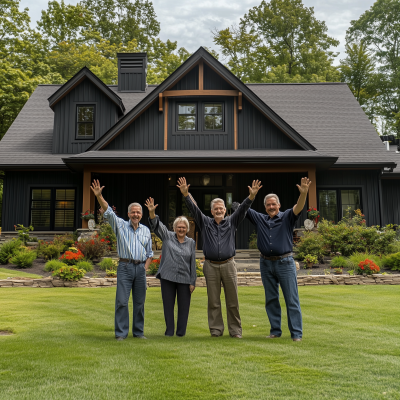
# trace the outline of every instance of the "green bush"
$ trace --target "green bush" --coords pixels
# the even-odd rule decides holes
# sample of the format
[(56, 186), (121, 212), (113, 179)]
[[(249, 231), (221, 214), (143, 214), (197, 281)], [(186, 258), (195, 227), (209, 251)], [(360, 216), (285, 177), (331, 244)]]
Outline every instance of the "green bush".
[(93, 269), (93, 265), (90, 261), (80, 260), (76, 265), (76, 267), (80, 269), (84, 269), (87, 272), (91, 272)]
[(369, 253), (355, 253), (348, 257), (348, 267), (352, 269), (357, 270), (359, 263), (368, 259), (374, 262), (377, 266), (382, 267), (383, 262), (381, 258), (379, 256)]
[(118, 261), (111, 258), (103, 258), (99, 264), (100, 269), (104, 271), (108, 270), (106, 269), (113, 270), (111, 269), (116, 270), (118, 265)]
[(62, 235), (57, 235), (55, 236), (53, 241), (54, 245), (56, 245), (60, 247), (62, 253), (68, 250), (69, 248), (74, 246), (75, 242), (72, 235), (70, 234), (66, 234)]
[(54, 271), (52, 275), (60, 277), (60, 279), (68, 281), (76, 281), (80, 279), (85, 275), (86, 271), (82, 269), (79, 269), (75, 267), (65, 266), (56, 271)]
[(115, 251), (116, 249), (117, 238), (110, 224), (106, 223), (102, 223), (100, 226), (99, 239), (104, 239), (109, 247), (110, 251)]
[(106, 239), (101, 239), (95, 236), (94, 238), (77, 242), (76, 246), (84, 255), (86, 259), (98, 259), (104, 256), (107, 252), (109, 248), (105, 240)]
[(37, 256), (36, 252), (32, 251), (20, 251), (11, 258), (10, 261), (11, 263), (16, 265), (20, 268), (28, 268), (32, 266), (33, 262), (37, 257)]
[(44, 271), (49, 272), (51, 271), (55, 271), (63, 267), (64, 266), (66, 266), (66, 264), (65, 264), (59, 260), (55, 259), (54, 259), (47, 261), (44, 268)]
[(47, 260), (56, 259), (58, 259), (63, 248), (63, 246), (59, 244), (54, 244), (53, 242), (50, 242), (46, 243), (41, 243), (39, 251), (42, 256)]
[(304, 232), (304, 234), (299, 240), (296, 246), (297, 253), (296, 256), (297, 259), (302, 260), (308, 255), (311, 255), (317, 257), (318, 261), (322, 261), (325, 253), (324, 243), (321, 236), (313, 232)]
[(250, 235), (249, 240), (249, 249), (257, 249), (257, 233), (255, 231)]
[(342, 255), (347, 256), (357, 252), (367, 252), (375, 254), (388, 254), (390, 251), (390, 246), (395, 240), (396, 232), (392, 230), (386, 230), (381, 232), (375, 227), (366, 227), (364, 224), (360, 225), (350, 225), (342, 221), (337, 224), (324, 220), (318, 224), (318, 232), (321, 236), (321, 238), (325, 245), (330, 248), (331, 252), (340, 252)]
[(201, 264), (201, 260), (200, 259), (196, 259), (196, 273), (197, 277), (204, 277), (204, 275), (203, 268)]
[(400, 251), (400, 241), (396, 240), (395, 241), (391, 243), (388, 247), (388, 254), (399, 253)]
[(0, 249), (0, 264), (7, 264), (11, 258), (19, 252), (22, 244), (20, 240), (14, 239), (12, 240), (4, 243)]
[(393, 270), (400, 270), (400, 252), (392, 254), (391, 254), (383, 258), (382, 262), (384, 267)]
[(334, 257), (331, 261), (331, 267), (336, 268), (345, 268), (349, 266), (349, 261), (346, 257), (340, 256), (336, 256), (338, 257)]

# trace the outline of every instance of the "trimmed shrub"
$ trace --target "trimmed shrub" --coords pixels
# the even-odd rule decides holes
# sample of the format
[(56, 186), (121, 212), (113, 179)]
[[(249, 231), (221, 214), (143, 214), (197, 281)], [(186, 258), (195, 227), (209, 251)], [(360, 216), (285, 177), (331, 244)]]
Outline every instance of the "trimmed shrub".
[(303, 236), (299, 240), (296, 246), (297, 252), (296, 259), (303, 260), (307, 255), (311, 255), (317, 257), (318, 261), (322, 261), (325, 253), (326, 253), (323, 240), (322, 240), (321, 236), (315, 233), (311, 232), (305, 232)]
[(89, 261), (82, 260), (78, 262), (77, 262), (76, 266), (78, 269), (82, 269), (86, 271), (87, 272), (91, 272), (93, 269), (93, 264)]
[(249, 249), (257, 249), (257, 233), (255, 231), (250, 235), (249, 240)]
[(37, 256), (36, 252), (32, 251), (21, 251), (13, 256), (10, 260), (11, 263), (16, 265), (20, 268), (28, 268), (32, 266), (33, 262), (37, 257)]
[(76, 268), (77, 267), (64, 266), (58, 270), (53, 272), (52, 276), (57, 276), (61, 279), (67, 281), (76, 281), (80, 279), (84, 276), (86, 272), (85, 270)]
[(100, 269), (104, 271), (109, 270), (116, 270), (118, 266), (118, 261), (110, 258), (103, 258), (99, 264)]
[(39, 251), (43, 256), (46, 260), (57, 259), (59, 258), (63, 247), (60, 244), (56, 245), (52, 242), (42, 242), (40, 245), (40, 249)]
[(400, 270), (400, 252), (397, 253), (388, 255), (389, 256), (384, 257), (382, 261), (383, 263), (384, 267), (388, 268), (392, 270)]
[(359, 264), (367, 259), (368, 259), (374, 262), (377, 266), (381, 267), (383, 263), (381, 258), (379, 256), (369, 253), (355, 253), (348, 257), (348, 263), (349, 261), (348, 267), (352, 269), (357, 270)]
[(349, 262), (347, 258), (342, 256), (336, 256), (338, 257), (334, 257), (331, 261), (331, 267), (336, 268), (345, 268), (349, 266)]
[(0, 249), (0, 264), (7, 264), (11, 258), (19, 252), (22, 244), (20, 240), (13, 239), (13, 240), (4, 243)]
[(47, 261), (44, 268), (44, 271), (48, 272), (53, 271), (55, 271), (63, 267), (63, 266), (67, 266), (61, 261), (56, 259), (52, 259), (52, 260)]
[(201, 261), (200, 259), (196, 259), (196, 273), (197, 277), (204, 277), (203, 266), (201, 265)]

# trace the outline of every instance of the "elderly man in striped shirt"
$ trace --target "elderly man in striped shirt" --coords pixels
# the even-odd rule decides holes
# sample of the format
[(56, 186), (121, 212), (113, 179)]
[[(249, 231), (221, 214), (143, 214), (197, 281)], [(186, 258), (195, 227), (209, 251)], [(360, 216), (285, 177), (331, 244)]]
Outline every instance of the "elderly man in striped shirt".
[(129, 204), (128, 213), (129, 221), (119, 218), (105, 200), (102, 195), (103, 188), (98, 180), (94, 180), (91, 188), (104, 212), (104, 216), (112, 227), (117, 237), (117, 250), (120, 258), (117, 275), (117, 285), (115, 311), (115, 335), (117, 340), (123, 340), (127, 337), (129, 330), (129, 314), (128, 303), (131, 290), (132, 290), (133, 310), (133, 319), (132, 332), (133, 336), (137, 338), (146, 339), (143, 333), (144, 323), (144, 306), (147, 288), (146, 271), (152, 259), (153, 254), (151, 236), (150, 230), (145, 226), (139, 223), (142, 217), (142, 208), (140, 204), (136, 203)]

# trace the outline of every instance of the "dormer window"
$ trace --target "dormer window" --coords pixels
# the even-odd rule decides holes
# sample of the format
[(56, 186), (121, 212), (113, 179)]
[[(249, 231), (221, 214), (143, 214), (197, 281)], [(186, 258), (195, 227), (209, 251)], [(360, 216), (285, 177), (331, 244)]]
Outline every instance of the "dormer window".
[(93, 139), (95, 130), (95, 105), (77, 105), (77, 122), (76, 139)]
[(194, 103), (179, 103), (178, 106), (178, 131), (193, 131), (197, 130), (197, 123), (196, 119), (197, 115), (197, 105)]
[(222, 103), (204, 103), (204, 130), (223, 130), (223, 107)]

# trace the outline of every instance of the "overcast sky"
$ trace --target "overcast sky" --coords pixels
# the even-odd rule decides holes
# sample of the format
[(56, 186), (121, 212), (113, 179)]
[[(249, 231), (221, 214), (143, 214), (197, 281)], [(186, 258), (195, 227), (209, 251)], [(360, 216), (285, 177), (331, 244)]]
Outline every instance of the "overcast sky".
[[(251, 8), (260, 4), (262, 0), (204, 0), (200, 1), (176, 0), (153, 0), (154, 9), (161, 24), (161, 31), (160, 35), (162, 40), (168, 40), (177, 41), (179, 47), (184, 47), (190, 52), (194, 52), (200, 46), (206, 46), (214, 49), (218, 52), (218, 47), (213, 44), (211, 30), (225, 28), (239, 22), (240, 18)], [(372, 6), (375, 0), (303, 0), (303, 4), (308, 7), (313, 7), (317, 18), (326, 22), (329, 35), (339, 40), (340, 44), (335, 50), (341, 53), (338, 58), (344, 57), (344, 51), (345, 33), (350, 24), (351, 20), (356, 19), (367, 9)], [(41, 10), (47, 8), (48, 0), (36, 0), (33, 6), (31, 0), (22, 0), (21, 5), (28, 8), (34, 27), (36, 21), (40, 18)], [(76, 4), (79, 0), (65, 0), (65, 3)]]

